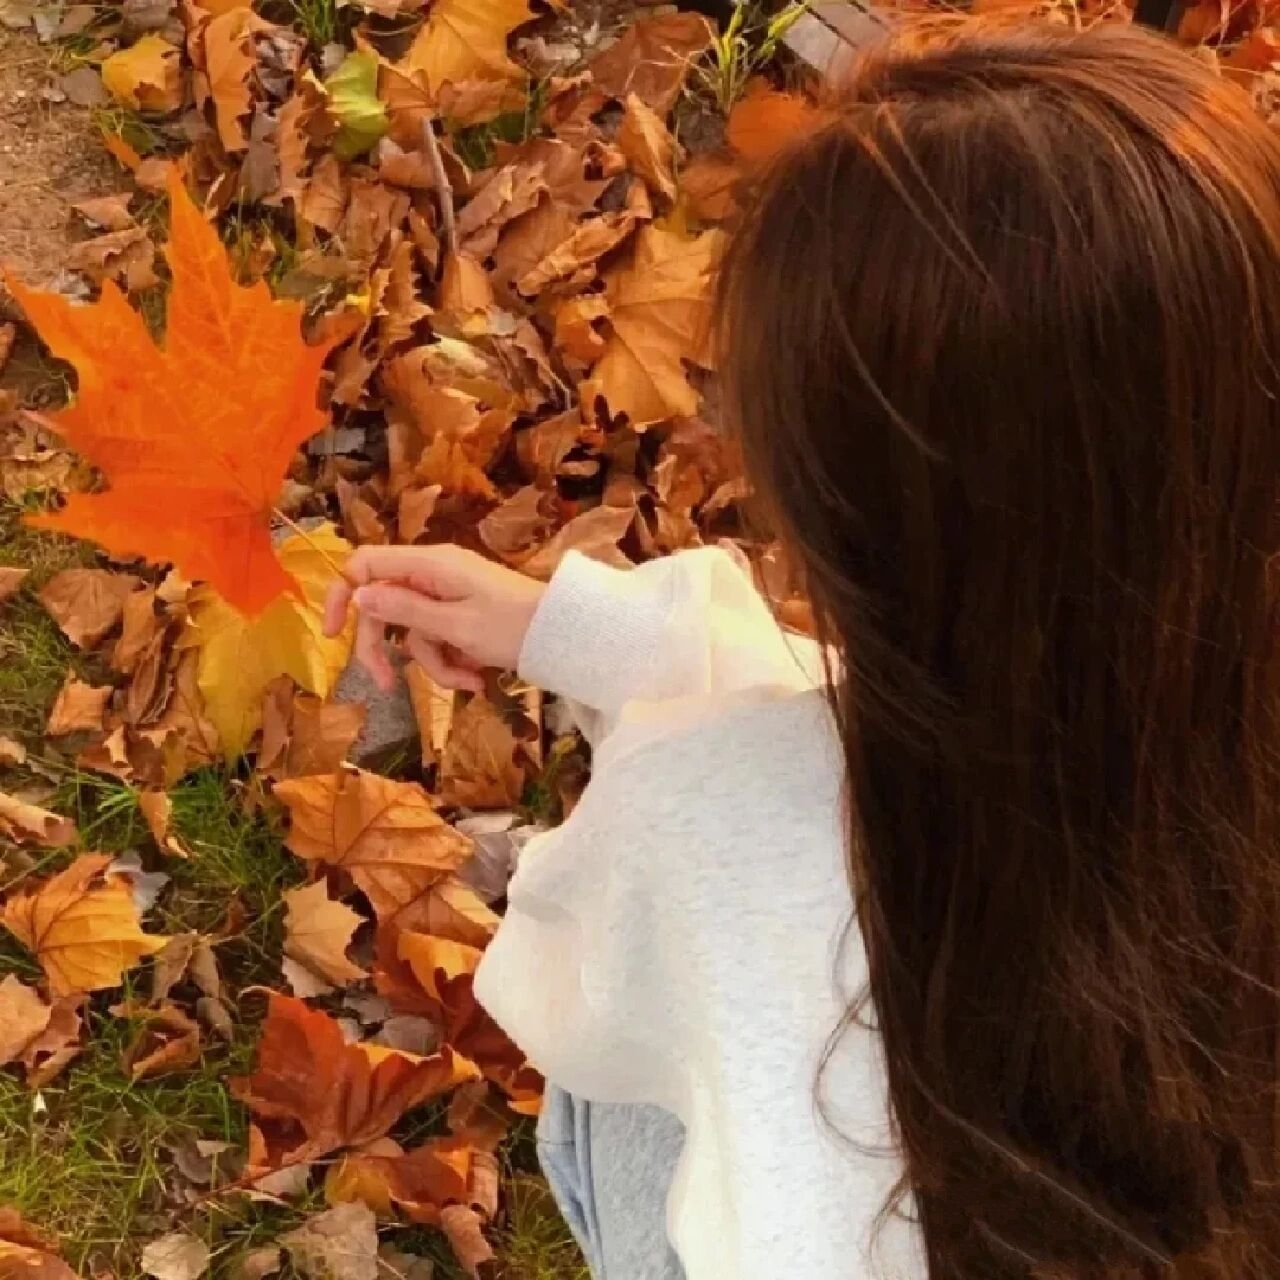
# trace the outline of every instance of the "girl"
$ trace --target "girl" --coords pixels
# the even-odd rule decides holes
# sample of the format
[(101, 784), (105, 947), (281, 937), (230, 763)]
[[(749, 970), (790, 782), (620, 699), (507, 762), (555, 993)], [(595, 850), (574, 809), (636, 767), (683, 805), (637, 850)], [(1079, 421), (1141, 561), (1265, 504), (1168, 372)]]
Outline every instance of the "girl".
[[(483, 1002), (554, 1084), (541, 1125), (548, 1174), (598, 1277), (709, 1280), (1013, 1280), (1261, 1280), (1280, 1275), (1280, 665), (1274, 561), (1280, 541), (1280, 145), (1233, 86), (1184, 53), (1136, 31), (944, 26), (898, 36), (863, 61), (833, 119), (780, 156), (737, 232), (721, 281), (722, 377), (749, 474), (801, 564), (832, 665), (785, 635), (727, 555), (700, 549), (623, 574), (571, 555), (546, 589), (453, 547), (365, 548), (354, 557), (360, 657), (385, 679), (384, 626), (407, 626), (411, 653), (442, 684), (476, 688), (479, 667), (508, 667), (575, 702), (596, 749), (594, 778), (568, 823), (527, 848), (477, 984)], [(329, 617), (338, 626), (351, 591), (338, 587)]]

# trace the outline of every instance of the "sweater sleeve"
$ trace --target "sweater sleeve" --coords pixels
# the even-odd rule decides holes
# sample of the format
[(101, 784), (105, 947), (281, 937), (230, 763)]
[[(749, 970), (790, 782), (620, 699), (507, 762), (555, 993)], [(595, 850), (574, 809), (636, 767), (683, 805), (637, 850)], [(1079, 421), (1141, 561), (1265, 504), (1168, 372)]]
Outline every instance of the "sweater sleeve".
[(626, 571), (609, 567), (572, 552), (554, 575), (526, 636), (520, 657), (520, 673), (526, 680), (600, 714), (608, 726), (626, 703), (725, 694), (759, 686), (798, 691), (814, 687), (822, 680), (819, 650), (812, 641), (783, 631), (747, 576), (725, 551), (709, 548), (685, 552)]

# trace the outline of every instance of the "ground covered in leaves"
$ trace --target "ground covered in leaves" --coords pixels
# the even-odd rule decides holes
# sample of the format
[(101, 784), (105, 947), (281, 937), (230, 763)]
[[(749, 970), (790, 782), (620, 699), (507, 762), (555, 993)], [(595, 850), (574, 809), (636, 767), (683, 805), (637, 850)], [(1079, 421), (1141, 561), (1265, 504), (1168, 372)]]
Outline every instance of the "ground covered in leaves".
[[(781, 47), (797, 7), (726, 9), (720, 29), (699, 13), (585, 0), (568, 8), (519, 0), (123, 0), (103, 6), (0, 0), (0, 255), (10, 270), (0, 348), (0, 1275), (97, 1278), (503, 1276), (519, 1280), (586, 1276), (537, 1176), (530, 1137), (543, 1082), (477, 1006), (470, 985), (522, 846), (573, 807), (590, 762), (555, 703), (495, 672), (482, 696), (449, 695), (410, 665), (390, 696), (349, 663), (351, 633), (322, 637), (318, 604), (355, 544), (459, 542), (544, 579), (571, 548), (621, 566), (713, 541), (738, 549), (791, 622), (806, 619), (774, 548), (745, 542), (738, 508), (745, 495), (732, 449), (717, 429), (709, 321), (711, 279), (744, 182), (778, 145), (822, 119)], [(1280, 43), (1256, 5), (1190, 8), (1184, 33), (1250, 84), (1267, 110)], [(1045, 4), (1058, 21), (1084, 21), (1078, 9)]]

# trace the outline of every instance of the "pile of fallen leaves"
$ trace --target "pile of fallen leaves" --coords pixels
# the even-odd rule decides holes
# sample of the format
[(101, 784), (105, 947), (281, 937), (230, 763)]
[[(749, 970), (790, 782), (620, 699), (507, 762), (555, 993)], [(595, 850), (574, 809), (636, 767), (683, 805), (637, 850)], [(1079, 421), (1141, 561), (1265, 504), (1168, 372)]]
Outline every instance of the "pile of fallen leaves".
[[(277, 814), (308, 883), (285, 894), (279, 989), (269, 994), (254, 1069), (230, 1087), (252, 1116), (247, 1149), (227, 1155), (216, 1195), (324, 1196), (331, 1207), (280, 1241), (303, 1274), (376, 1275), (379, 1219), (440, 1227), (471, 1275), (492, 1257), (483, 1229), (499, 1214), (498, 1147), (514, 1118), (537, 1112), (542, 1082), (475, 1003), (471, 984), (522, 841), (571, 808), (587, 768), (580, 744), (536, 693), (495, 675), (482, 696), (453, 696), (409, 666), (401, 695), (413, 748), (384, 773), (349, 763), (386, 761), (386, 700), (367, 710), (348, 664), (351, 636), (322, 637), (319, 604), (354, 544), (459, 542), (544, 579), (571, 548), (621, 566), (739, 534), (744, 489), (732, 450), (713, 427), (710, 284), (743, 173), (815, 116), (806, 101), (755, 81), (725, 120), (710, 109), (713, 27), (697, 13), (533, 13), (522, 0), (318, 0), (288, 11), (221, 0), (126, 0), (64, 8), (58, 30), (81, 51), (65, 91), (120, 106), (104, 141), (131, 177), (119, 194), (77, 206), (98, 233), (76, 248), (80, 298), (9, 286), (49, 350), (75, 370), (75, 399), (55, 415), (0, 402), (0, 484), (12, 500), (44, 502), (37, 525), (93, 541), (106, 555), (40, 584), (37, 597), (100, 682), (67, 675), (39, 745), (0, 735), (0, 761), (23, 785), (0, 795), (4, 927), (40, 964), (41, 983), (0, 982), (0, 1064), (40, 1089), (81, 1053), (88, 1004), (130, 1026), (124, 1066), (136, 1081), (189, 1069), (245, 1008), (235, 976), (219, 972), (218, 945), (244, 925), (237, 901), (215, 931), (156, 937), (141, 924), (176, 859), (199, 858), (171, 831), (169, 790), (193, 770), (221, 768), (240, 805)], [(50, 809), (40, 759), (112, 776), (133, 790), (153, 840), (142, 861), (82, 849), (73, 821)], [(1188, 9), (1193, 38), (1233, 41), (1228, 70), (1270, 93), (1280, 48), (1258, 5)], [(72, 1274), (40, 1233), (0, 1208), (0, 1260), (48, 1277)], [(143, 1252), (150, 1274), (194, 1280), (210, 1263), (202, 1240), (178, 1230)], [(747, 547), (769, 594), (803, 618), (775, 554)], [(434, 1136), (405, 1147), (389, 1135), (426, 1103), (442, 1114)], [(0, 569), (0, 601), (30, 590), (20, 569)], [(110, 995), (145, 961), (125, 1000)], [(14, 335), (0, 326), (0, 362)]]
[[(38, 599), (97, 675), (93, 683), (69, 672), (33, 758), (110, 775), (133, 789), (153, 840), (142, 861), (82, 850), (72, 821), (48, 809), (40, 772), (0, 800), (5, 857), (3, 924), (43, 970), (38, 986), (8, 976), (0, 987), (0, 1061), (41, 1089), (82, 1052), (89, 1006), (130, 1026), (123, 1066), (136, 1081), (190, 1069), (246, 1008), (235, 975), (220, 972), (219, 945), (243, 925), (239, 903), (211, 933), (157, 937), (142, 926), (173, 859), (199, 858), (170, 827), (170, 790), (192, 769), (222, 768), (244, 807), (274, 811), (309, 881), (285, 894), (279, 989), (268, 996), (254, 1070), (229, 1084), (252, 1117), (246, 1150), (222, 1154), (216, 1195), (323, 1196), (332, 1207), (281, 1242), (298, 1270), (322, 1276), (335, 1251), (375, 1259), (377, 1219), (438, 1226), (472, 1275), (493, 1256), (483, 1230), (499, 1211), (498, 1147), (514, 1118), (537, 1112), (543, 1082), (474, 1001), (471, 983), (522, 840), (572, 805), (586, 768), (580, 746), (532, 692), (495, 675), (484, 696), (454, 696), (407, 668), (414, 754), (390, 776), (360, 766), (385, 705), (335, 695), (352, 637), (322, 637), (319, 603), (355, 543), (459, 541), (544, 578), (571, 547), (621, 565), (736, 533), (741, 485), (731, 451), (703, 418), (710, 283), (742, 158), (721, 140), (692, 162), (670, 128), (677, 105), (690, 102), (704, 131), (708, 113), (684, 90), (713, 33), (704, 17), (665, 11), (638, 19), (578, 74), (531, 82), (507, 56), (508, 31), (533, 16), (521, 6), (440, 0), (425, 13), (371, 12), (354, 32), (354, 51), (315, 58), (301, 37), (244, 6), (123, 7), (99, 76), (106, 91), (143, 112), (165, 153), (142, 156), (127, 130), (105, 140), (133, 176), (135, 188), (78, 210), (108, 229), (79, 249), (96, 301), (8, 285), (42, 342), (76, 374), (72, 404), (48, 415), (10, 405), (0, 470), (13, 497), (44, 493), (46, 510), (29, 523), (89, 540), (106, 554), (95, 566), (64, 570), (39, 586)], [(210, 1259), (200, 1238), (181, 1231), (149, 1245), (142, 1262), (154, 1275), (200, 1275)], [(426, 1103), (442, 1113), (435, 1135), (404, 1148), (390, 1134)], [(0, 1231), (0, 1251), (50, 1258), (49, 1246), (20, 1221)], [(213, 222), (257, 218), (228, 252)], [(0, 740), (8, 764), (20, 767), (33, 744)], [(67, 849), (75, 856), (49, 875), (40, 851)], [(17, 569), (0, 578), (3, 595), (29, 590)], [(482, 143), (490, 153), (476, 170), (462, 156)], [(146, 961), (126, 1000), (110, 995)], [(516, 111), (522, 139), (500, 141)]]

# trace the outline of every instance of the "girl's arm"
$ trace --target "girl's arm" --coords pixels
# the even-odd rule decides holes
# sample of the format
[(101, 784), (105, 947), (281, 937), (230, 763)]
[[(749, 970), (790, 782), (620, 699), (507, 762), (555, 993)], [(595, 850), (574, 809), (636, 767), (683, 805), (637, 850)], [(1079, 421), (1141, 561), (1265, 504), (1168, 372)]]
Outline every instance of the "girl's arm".
[(813, 687), (821, 677), (819, 654), (813, 642), (784, 633), (746, 575), (729, 555), (717, 549), (695, 549), (627, 571), (610, 568), (570, 552), (547, 586), (456, 547), (362, 547), (347, 565), (347, 578), (331, 590), (324, 623), (331, 635), (341, 629), (350, 602), (360, 611), (355, 654), (385, 688), (394, 677), (384, 644), (387, 626), (407, 627), (409, 652), (437, 682), (449, 687), (479, 689), (483, 667), (517, 668), (528, 680), (596, 712), (595, 736), (606, 730), (627, 703), (724, 694), (760, 686), (796, 690)]

